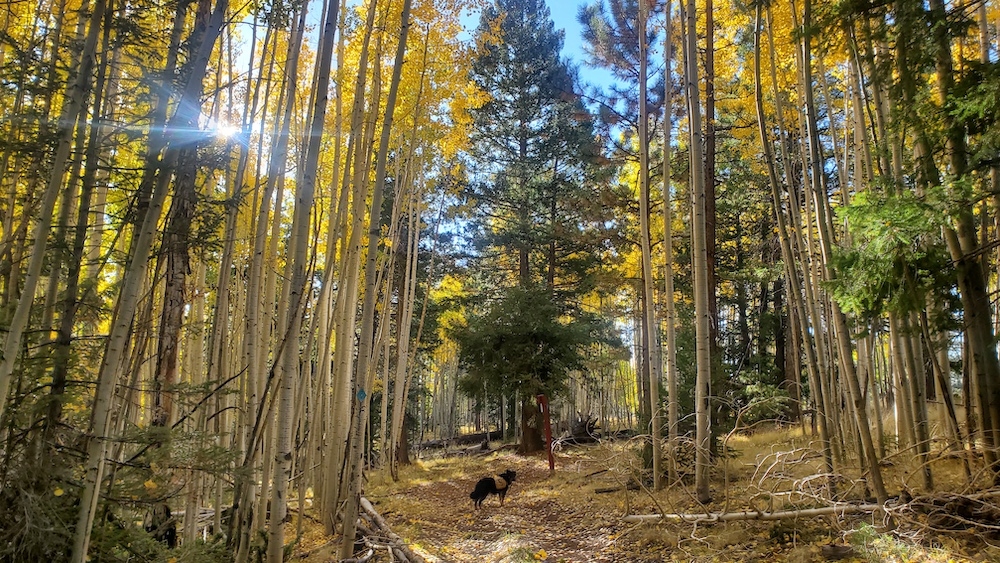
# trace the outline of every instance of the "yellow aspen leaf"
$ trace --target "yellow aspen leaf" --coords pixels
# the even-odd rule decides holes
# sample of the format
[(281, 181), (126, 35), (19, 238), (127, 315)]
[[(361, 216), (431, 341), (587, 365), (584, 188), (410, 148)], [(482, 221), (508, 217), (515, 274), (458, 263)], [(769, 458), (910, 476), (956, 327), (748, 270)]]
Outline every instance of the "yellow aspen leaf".
[(53, 492), (54, 496), (59, 497), (63, 495), (65, 491), (61, 488), (57, 487)]

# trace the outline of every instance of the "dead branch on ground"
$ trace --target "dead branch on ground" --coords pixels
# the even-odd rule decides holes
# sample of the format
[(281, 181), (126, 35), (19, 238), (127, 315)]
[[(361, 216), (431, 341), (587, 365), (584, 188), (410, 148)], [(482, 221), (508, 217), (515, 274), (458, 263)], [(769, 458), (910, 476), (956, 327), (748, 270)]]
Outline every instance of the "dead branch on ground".
[(874, 512), (881, 509), (881, 504), (863, 504), (837, 503), (831, 506), (815, 508), (771, 512), (757, 511), (690, 513), (630, 515), (624, 517), (623, 521), (630, 523), (635, 523), (667, 520), (688, 523), (709, 523), (742, 520), (779, 520), (789, 518), (797, 518), (854, 513)]

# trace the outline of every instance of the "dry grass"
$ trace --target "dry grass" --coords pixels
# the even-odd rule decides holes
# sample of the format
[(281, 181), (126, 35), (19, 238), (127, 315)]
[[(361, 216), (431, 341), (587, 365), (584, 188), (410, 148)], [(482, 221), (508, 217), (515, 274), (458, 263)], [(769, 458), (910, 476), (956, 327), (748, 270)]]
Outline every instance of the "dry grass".
[[(366, 492), (397, 532), (430, 561), (477, 561), (507, 562), (532, 561), (703, 561), (779, 561), (808, 562), (825, 560), (821, 549), (832, 544), (853, 546), (853, 555), (843, 560), (859, 562), (906, 562), (999, 561), (1000, 551), (971, 536), (936, 535), (905, 525), (890, 534), (877, 516), (808, 518), (770, 522), (733, 522), (708, 525), (677, 524), (629, 525), (620, 520), (625, 514), (753, 510), (777, 510), (820, 505), (828, 479), (814, 439), (799, 428), (774, 428), (729, 437), (725, 444), (726, 458), (714, 468), (712, 486), (715, 501), (703, 507), (694, 500), (693, 487), (683, 478), (655, 494), (648, 486), (649, 475), (642, 469), (635, 442), (610, 442), (559, 449), (555, 473), (550, 475), (544, 455), (523, 457), (505, 453), (418, 461), (401, 469), (400, 480), (394, 483), (385, 473), (371, 473)], [(519, 473), (503, 508), (493, 496), (481, 511), (474, 511), (468, 493), (477, 479), (512, 468)], [(898, 456), (883, 468), (890, 490), (919, 490), (920, 471), (912, 457)], [(961, 490), (966, 477), (960, 460), (943, 457), (932, 462), (938, 490)], [(858, 467), (846, 466), (836, 486), (839, 497), (847, 501), (865, 498), (865, 483)]]

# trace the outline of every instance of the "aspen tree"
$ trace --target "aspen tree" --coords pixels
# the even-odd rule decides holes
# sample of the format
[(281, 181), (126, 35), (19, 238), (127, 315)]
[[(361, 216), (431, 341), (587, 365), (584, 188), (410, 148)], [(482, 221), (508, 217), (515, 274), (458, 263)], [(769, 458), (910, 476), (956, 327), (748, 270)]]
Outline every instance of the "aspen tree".
[(678, 393), (678, 371), (676, 351), (676, 315), (674, 281), (673, 224), (673, 207), (671, 183), (671, 137), (673, 110), (673, 78), (671, 70), (673, 59), (673, 42), (672, 38), (673, 26), (672, 0), (667, 0), (665, 9), (664, 64), (664, 114), (663, 137), (663, 190), (664, 254), (664, 311), (666, 355), (665, 364), (668, 398), (668, 414), (667, 418), (669, 458), (668, 473), (672, 484), (677, 478), (675, 455), (678, 444), (679, 398)]
[[(68, 269), (54, 346), (50, 400), (43, 429), (42, 442), (52, 443), (52, 435), (61, 419), (70, 361), (73, 329), (75, 325), (79, 308), (80, 286), (88, 230), (91, 199), (96, 189), (99, 155), (101, 151), (100, 138), (108, 133), (108, 125), (90, 127), (84, 158), (86, 164), (81, 182), (75, 230), (67, 263)], [(106, 78), (109, 72), (115, 72), (109, 65), (110, 28), (106, 25), (103, 30), (102, 53), (94, 90), (99, 94), (95, 99), (93, 114), (111, 116), (113, 111), (112, 103), (117, 91), (117, 82), (114, 77)], [(106, 16), (110, 16), (111, 10), (106, 10)], [(0, 397), (1, 403), (6, 397)], [(104, 123), (111, 122), (105, 118)]]
[(367, 418), (370, 391), (365, 385), (372, 360), (372, 344), (375, 307), (377, 298), (375, 269), (378, 250), (378, 240), (381, 227), (380, 215), (384, 189), (387, 153), (400, 78), (406, 50), (406, 41), (410, 23), (410, 0), (403, 0), (398, 44), (386, 106), (378, 152), (376, 156), (376, 171), (367, 236), (367, 253), (364, 273), (365, 286), (360, 337), (357, 354), (358, 358), (355, 374), (355, 384), (359, 405), (353, 425), (347, 470), (350, 474), (347, 491), (342, 543), (340, 549), (341, 558), (346, 558), (352, 555), (359, 507), (362, 469), (360, 465), (365, 425)]
[[(215, 301), (210, 328), (207, 351), (206, 380), (211, 383), (230, 381), (231, 365), (224, 362), (226, 351), (237, 341), (236, 337), (230, 339), (230, 318), (239, 319), (240, 315), (230, 314), (230, 272), (233, 266), (239, 214), (239, 202), (243, 198), (250, 153), (250, 136), (253, 117), (256, 113), (263, 80), (257, 80), (249, 96), (245, 96), (242, 114), (235, 172), (231, 166), (231, 161), (227, 159), (225, 218), (221, 261), (218, 272), (218, 284), (215, 290)], [(224, 448), (228, 446), (222, 428), (230, 428), (225, 423), (228, 416), (225, 394), (216, 395), (215, 405), (214, 429), (217, 447)], [(214, 529), (222, 530), (222, 511), (223, 479), (217, 477), (213, 501), (215, 512), (213, 521)], [(257, 45), (257, 26), (253, 25), (250, 43), (250, 54), (246, 75), (251, 78), (255, 65), (255, 49)], [(230, 29), (228, 49), (230, 72), (234, 72), (232, 34)], [(229, 115), (233, 114), (233, 82), (229, 90)], [(226, 154), (231, 158), (232, 140), (226, 142)], [(236, 435), (238, 430), (228, 433), (231, 441)], [(265, 50), (268, 43), (266, 36), (263, 43)]]
[[(717, 217), (716, 170), (717, 146), (716, 119), (715, 18), (714, 0), (704, 0), (705, 29), (704, 72), (704, 129), (703, 134), (704, 152), (705, 216), (706, 271), (708, 292), (708, 307), (713, 384), (720, 382), (719, 312), (718, 308), (716, 263)], [(709, 445), (715, 452), (715, 443)], [(710, 410), (709, 416), (715, 418)]]
[[(293, 16), (293, 25), (289, 34), (283, 88), (280, 92), (277, 106), (281, 114), (272, 133), (272, 148), (268, 163), (268, 173), (254, 225), (253, 244), (247, 284), (245, 323), (245, 337), (242, 353), (246, 371), (247, 405), (247, 422), (245, 426), (245, 448), (242, 464), (244, 471), (250, 469), (256, 461), (258, 452), (257, 445), (264, 421), (268, 417), (263, 365), (260, 360), (262, 336), (261, 321), (262, 296), (265, 292), (264, 259), (270, 212), (270, 202), (284, 170), (284, 161), (287, 155), (293, 109), (297, 87), (297, 72), (306, 10), (304, 6), (301, 11)], [(256, 480), (242, 477), (242, 472), (233, 487), (238, 507), (231, 522), (237, 533), (229, 533), (230, 544), (236, 548), (236, 562), (243, 563), (249, 555), (250, 522), (262, 523), (260, 519), (251, 520), (258, 496), (256, 492)]]
[(68, 91), (59, 117), (58, 140), (47, 185), (42, 197), (33, 234), (34, 241), (19, 299), (11, 320), (0, 357), (0, 416), (4, 414), (14, 366), (20, 352), (23, 335), (30, 317), (30, 313), (46, 254), (49, 230), (57, 197), (63, 184), (65, 169), (69, 159), (76, 124), (85, 111), (92, 87), (92, 73), (96, 60), (96, 50), (105, 12), (108, 8), (105, 0), (96, 0), (89, 19), (84, 44), (76, 62), (75, 77)]
[[(803, 65), (803, 87), (805, 94), (806, 121), (811, 168), (812, 196), (816, 206), (818, 231), (824, 279), (831, 281), (836, 275), (831, 265), (833, 240), (828, 217), (825, 184), (821, 161), (821, 151), (816, 120), (816, 110), (813, 98), (811, 40), (811, 16), (812, 0), (805, 0), (803, 14), (803, 35), (801, 39), (801, 46)], [(851, 333), (845, 315), (835, 301), (830, 306), (840, 362), (857, 430), (860, 435), (865, 460), (875, 494), (880, 503), (885, 503), (888, 498), (872, 437), (864, 396), (861, 390), (854, 361)]]
[[(819, 254), (811, 227), (814, 223), (812, 198), (800, 196), (800, 189), (808, 185), (808, 170), (807, 149), (801, 140), (807, 138), (804, 111), (798, 111), (798, 142), (793, 146), (794, 140), (785, 125), (782, 97), (779, 93), (775, 72), (774, 48), (775, 42), (769, 7), (769, 38), (771, 45), (771, 74), (775, 96), (775, 111), (778, 128), (787, 188), (787, 207), (791, 249), (801, 270), (801, 285), (805, 311), (809, 316), (803, 318), (803, 330), (810, 331), (809, 337), (803, 340), (815, 347), (815, 377), (810, 381), (814, 398), (816, 414), (821, 424), (821, 440), (823, 435), (822, 426), (826, 426), (827, 445), (836, 464), (843, 464), (842, 432), (837, 431), (839, 410), (834, 408), (835, 400), (834, 374), (830, 363), (834, 353), (829, 343), (829, 331), (826, 327), (823, 303), (817, 289), (822, 285), (815, 257)], [(794, 54), (799, 79), (796, 83), (797, 95), (804, 99), (802, 73), (804, 66), (802, 50), (796, 47)], [(792, 0), (792, 25), (799, 28), (797, 4)], [(795, 164), (799, 164), (799, 174), (795, 172)], [(800, 200), (806, 205), (800, 210)]]
[[(801, 337), (801, 343), (806, 355), (810, 384), (814, 396), (821, 393), (823, 389), (818, 382), (819, 378), (816, 359), (809, 328), (806, 324), (808, 318), (800, 291), (801, 283), (789, 237), (786, 217), (782, 205), (781, 189), (774, 161), (772, 145), (768, 137), (764, 111), (760, 64), (761, 50), (760, 40), (761, 32), (761, 7), (758, 2), (756, 10), (754, 42), (754, 62), (755, 96), (759, 135), (771, 191), (772, 204), (777, 223), (779, 243), (787, 281), (789, 304), (794, 308)], [(829, 433), (825, 416), (819, 415), (821, 445), (827, 472), (832, 474), (834, 470), (833, 458), (830, 446)], [(771, 49), (772, 63), (772, 81), (776, 84), (774, 72), (773, 44)], [(823, 401), (821, 397), (816, 397), (817, 409), (822, 410)], [(780, 113), (780, 106), (775, 110)]]
[(662, 442), (661, 438), (662, 424), (662, 411), (660, 407), (659, 393), (662, 377), (662, 364), (655, 311), (650, 234), (650, 215), (649, 202), (650, 196), (648, 114), (646, 101), (647, 95), (647, 53), (648, 49), (646, 33), (649, 6), (645, 0), (640, 0), (638, 8), (639, 70), (639, 115), (638, 126), (640, 167), (639, 168), (639, 209), (643, 286), (643, 298), (646, 304), (645, 309), (643, 360), (649, 367), (649, 395), (651, 419), (652, 459), (654, 490), (662, 489)]
[[(347, 143), (347, 150), (343, 151), (344, 119), (343, 86), (344, 82), (344, 40), (345, 32), (341, 31), (337, 39), (337, 74), (334, 80), (333, 174), (330, 180), (330, 195), (341, 193), (335, 198), (331, 196), (330, 221), (328, 228), (326, 263), (317, 304), (319, 311), (319, 369), (318, 380), (322, 395), (317, 412), (320, 419), (313, 434), (320, 455), (315, 474), (315, 495), (320, 506), (320, 518), (327, 533), (333, 533), (334, 514), (324, 508), (330, 505), (329, 494), (337, 489), (335, 475), (339, 475), (340, 468), (333, 461), (334, 428), (335, 424), (334, 399), (338, 387), (333, 366), (333, 346), (335, 339), (336, 311), (333, 290), (335, 275), (341, 276), (339, 281), (343, 282), (343, 256), (345, 249), (340, 243), (346, 240), (348, 207), (349, 203), (347, 183), (353, 137)], [(341, 0), (339, 28), (343, 30), (346, 13), (345, 0)]]
[(695, 299), (696, 360), (695, 407), (696, 414), (695, 463), (696, 494), (699, 502), (706, 503), (711, 500), (709, 482), (711, 430), (710, 425), (710, 384), (712, 370), (708, 275), (706, 228), (706, 194), (703, 162), (702, 125), (698, 79), (696, 9), (695, 0), (689, 0), (687, 6), (685, 87), (688, 98), (690, 170), (693, 200), (692, 219), (692, 268), (694, 273)]
[[(418, 246), (420, 223), (419, 213), (420, 207), (419, 199), (414, 198), (417, 213), (411, 212), (410, 216), (416, 220), (411, 224), (411, 242), (407, 257), (409, 266), (406, 271), (409, 278), (407, 307), (410, 319), (404, 321), (405, 331), (402, 327), (399, 331), (400, 338), (397, 347), (396, 381), (394, 389), (391, 433), (388, 445), (388, 460), (392, 479), (398, 480), (398, 461), (397, 452), (402, 440), (407, 439), (402, 434), (406, 400), (413, 373), (413, 360), (419, 346), (433, 275), (434, 248), (431, 253), (431, 263), (428, 269), (428, 285), (423, 304), (416, 337), (413, 347), (413, 354), (409, 354), (409, 330), (412, 319), (412, 310), (416, 292), (416, 268), (418, 261)], [(425, 36), (421, 67), (420, 82), (414, 104), (414, 113), (407, 159), (407, 170), (412, 182), (413, 169), (417, 166), (414, 162), (424, 85), (427, 72), (428, 46), (430, 36), (429, 27)], [(436, 248), (437, 236), (436, 223), (434, 242)]]
[[(367, 182), (369, 155), (368, 148), (374, 132), (374, 121), (363, 125), (364, 103), (370, 42), (378, 2), (373, 0), (369, 5), (360, 52), (358, 73), (356, 79), (348, 146), (348, 160), (353, 162), (352, 166), (345, 167), (344, 176), (342, 203), (347, 201), (348, 194), (352, 197), (350, 209), (343, 205), (345, 221), (341, 243), (341, 279), (335, 305), (335, 357), (333, 403), (333, 411), (337, 419), (331, 421), (332, 432), (328, 444), (329, 449), (326, 498), (322, 501), (324, 522), (328, 530), (332, 529), (347, 489), (346, 484), (350, 477), (348, 461), (352, 414), (352, 367), (356, 326), (364, 211), (368, 188)], [(378, 72), (373, 74), (376, 100), (372, 102), (373, 116), (380, 104), (378, 98), (380, 89)], [(346, 220), (349, 216), (351, 225), (347, 227)]]
[(284, 521), (287, 510), (287, 487), (291, 477), (291, 433), (294, 412), (292, 403), (293, 381), (298, 378), (300, 330), (306, 298), (305, 293), (309, 242), (308, 237), (310, 213), (312, 208), (317, 177), (321, 139), (326, 114), (333, 49), (335, 42), (339, 4), (338, 0), (329, 0), (319, 51), (312, 118), (307, 130), (307, 146), (301, 181), (297, 186), (292, 229), (294, 246), (288, 249), (288, 261), (291, 265), (291, 276), (288, 283), (290, 308), (285, 338), (288, 343), (285, 348), (283, 381), (280, 390), (278, 418), (278, 445), (275, 457), (275, 473), (269, 525), (268, 563), (281, 563), (284, 547)]
[[(106, 441), (119, 364), (127, 342), (141, 284), (145, 280), (146, 265), (158, 221), (168, 190), (169, 181), (180, 149), (169, 141), (152, 195), (149, 208), (134, 246), (119, 295), (116, 313), (99, 373), (91, 426), (92, 437), (88, 446), (85, 479), (78, 512), (73, 550), (71, 559), (72, 563), (82, 563), (86, 560), (93, 520), (98, 498), (97, 491), (102, 480), (104, 466)], [(228, 0), (218, 0), (198, 40), (193, 43), (198, 47), (190, 62), (190, 72), (171, 124), (179, 126), (197, 122), (204, 79), (212, 50), (224, 24), (224, 17), (228, 7)]]

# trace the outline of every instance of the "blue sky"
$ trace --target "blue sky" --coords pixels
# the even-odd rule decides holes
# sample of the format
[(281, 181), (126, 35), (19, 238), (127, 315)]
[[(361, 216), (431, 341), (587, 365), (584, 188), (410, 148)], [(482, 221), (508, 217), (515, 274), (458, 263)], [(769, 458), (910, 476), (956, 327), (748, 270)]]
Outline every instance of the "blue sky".
[(551, 15), (556, 28), (565, 30), (564, 55), (572, 59), (578, 64), (582, 64), (585, 55), (582, 44), (582, 29), (576, 18), (580, 8), (589, 2), (583, 0), (547, 0)]
[(597, 85), (608, 85), (612, 79), (609, 72), (588, 67), (584, 64), (586, 56), (583, 45), (582, 29), (577, 19), (577, 15), (581, 7), (592, 2), (585, 0), (546, 0), (556, 29), (563, 29), (565, 32), (563, 56), (569, 58), (580, 70), (580, 76), (586, 82)]
[[(586, 57), (583, 46), (582, 29), (577, 19), (580, 8), (594, 0), (546, 0), (556, 29), (564, 30), (564, 45), (562, 55), (573, 63), (580, 71), (580, 75), (583, 81), (592, 85), (603, 86), (610, 84), (612, 77), (607, 71), (590, 68), (584, 63)], [(474, 32), (479, 22), (479, 13), (469, 15), (464, 19), (466, 28), (470, 35)]]

